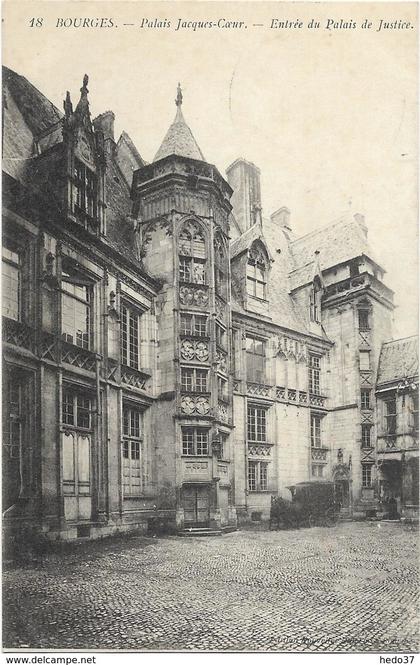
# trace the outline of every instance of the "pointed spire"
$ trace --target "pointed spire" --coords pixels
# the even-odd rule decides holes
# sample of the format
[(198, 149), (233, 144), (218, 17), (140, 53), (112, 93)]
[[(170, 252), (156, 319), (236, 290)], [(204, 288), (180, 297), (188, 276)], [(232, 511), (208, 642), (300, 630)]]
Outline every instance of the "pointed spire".
[(183, 96), (180, 83), (178, 83), (177, 90), (177, 95), (175, 101), (177, 109), (175, 119), (169, 128), (161, 145), (153, 161), (157, 161), (163, 158), (173, 154), (180, 156), (188, 157), (197, 160), (206, 161), (190, 129), (186, 123), (182, 111)]

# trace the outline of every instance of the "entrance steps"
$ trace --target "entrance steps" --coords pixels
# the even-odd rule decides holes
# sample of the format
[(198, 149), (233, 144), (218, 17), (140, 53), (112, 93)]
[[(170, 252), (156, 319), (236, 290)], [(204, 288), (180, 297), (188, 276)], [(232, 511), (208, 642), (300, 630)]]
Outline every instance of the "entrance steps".
[(206, 528), (204, 527), (200, 528), (188, 527), (190, 528), (185, 528), (179, 531), (178, 535), (182, 537), (201, 537), (218, 536), (222, 536), (222, 529)]

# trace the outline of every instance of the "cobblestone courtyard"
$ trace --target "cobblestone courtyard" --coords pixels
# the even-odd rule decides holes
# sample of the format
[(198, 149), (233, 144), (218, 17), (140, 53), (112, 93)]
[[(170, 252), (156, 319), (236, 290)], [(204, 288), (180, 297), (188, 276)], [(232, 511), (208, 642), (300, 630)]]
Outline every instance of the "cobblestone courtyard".
[(69, 553), (50, 555), (44, 565), (8, 570), (3, 575), (4, 646), (8, 648), (178, 650), (187, 649), (203, 650), (372, 651), (416, 651), (418, 647), (417, 603), (418, 583), (417, 560), (417, 532), (396, 524), (360, 523), (341, 523), (337, 527), (304, 529), (297, 531), (241, 531), (214, 538), (131, 538), (88, 544), (84, 551), (77, 547)]

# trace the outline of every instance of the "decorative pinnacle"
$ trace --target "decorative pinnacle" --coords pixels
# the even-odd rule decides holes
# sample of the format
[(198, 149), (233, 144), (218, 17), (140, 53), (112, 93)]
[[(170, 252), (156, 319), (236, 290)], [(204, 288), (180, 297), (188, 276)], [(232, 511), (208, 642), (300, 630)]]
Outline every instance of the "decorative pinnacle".
[(177, 90), (177, 96), (175, 102), (176, 106), (179, 107), (182, 105), (183, 97), (181, 88), (180, 83), (178, 83)]
[(85, 74), (83, 78), (83, 82), (82, 87), (80, 90), (81, 93), (86, 92), (84, 93), (88, 93), (87, 85), (88, 85), (89, 78), (87, 74)]

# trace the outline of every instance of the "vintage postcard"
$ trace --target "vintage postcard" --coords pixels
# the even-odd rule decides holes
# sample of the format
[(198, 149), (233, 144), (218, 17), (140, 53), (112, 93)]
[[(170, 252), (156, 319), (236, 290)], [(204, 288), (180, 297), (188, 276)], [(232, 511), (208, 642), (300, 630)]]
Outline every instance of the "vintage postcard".
[(282, 652), (295, 659), (300, 654), (382, 654), (386, 663), (412, 663), (418, 650), (418, 517), (419, 513), (417, 173), (418, 7), (416, 3), (65, 1), (3, 1), (3, 215), (2, 238), (3, 413), (3, 652), (86, 652), (72, 663), (102, 662), (109, 652)]

